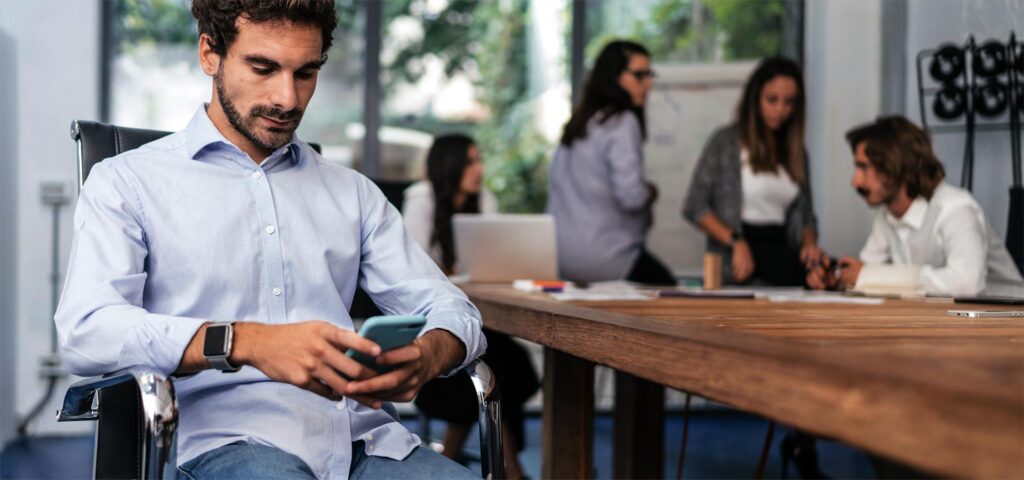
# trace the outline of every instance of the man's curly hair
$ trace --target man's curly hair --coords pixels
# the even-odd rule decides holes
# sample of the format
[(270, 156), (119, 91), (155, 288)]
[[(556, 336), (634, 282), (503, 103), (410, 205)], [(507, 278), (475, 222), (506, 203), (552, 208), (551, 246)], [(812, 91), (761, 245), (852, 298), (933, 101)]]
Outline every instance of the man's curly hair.
[(237, 36), (238, 32), (236, 21), (239, 17), (255, 23), (272, 22), (287, 20), (295, 23), (319, 26), (323, 41), (322, 54), (326, 54), (333, 41), (333, 32), (337, 24), (336, 10), (333, 0), (193, 0), (191, 11), (197, 20), (199, 33), (210, 36), (210, 46), (214, 52), (223, 57)]

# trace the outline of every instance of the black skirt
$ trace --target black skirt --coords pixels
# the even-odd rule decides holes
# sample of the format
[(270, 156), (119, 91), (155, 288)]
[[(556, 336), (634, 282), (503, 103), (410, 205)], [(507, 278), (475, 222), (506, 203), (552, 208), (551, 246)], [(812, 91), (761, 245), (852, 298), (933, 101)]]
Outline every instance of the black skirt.
[[(484, 328), (483, 332), (489, 346), (482, 358), (494, 372), (501, 396), (501, 410), (502, 418), (513, 431), (517, 444), (515, 449), (522, 450), (523, 429), (523, 404), (538, 391), (540, 384), (538, 376), (532, 365), (528, 352), (507, 335)], [(475, 423), (479, 417), (479, 408), (471, 381), (466, 374), (458, 374), (447, 378), (437, 378), (425, 384), (414, 401), (415, 405), (426, 415), (453, 423), (466, 424)]]
[(744, 237), (750, 246), (754, 264), (754, 270), (752, 278), (766, 284), (777, 286), (804, 286), (807, 273), (799, 257), (799, 251), (795, 250), (789, 246), (785, 227), (781, 225), (754, 225), (744, 223), (742, 227)]

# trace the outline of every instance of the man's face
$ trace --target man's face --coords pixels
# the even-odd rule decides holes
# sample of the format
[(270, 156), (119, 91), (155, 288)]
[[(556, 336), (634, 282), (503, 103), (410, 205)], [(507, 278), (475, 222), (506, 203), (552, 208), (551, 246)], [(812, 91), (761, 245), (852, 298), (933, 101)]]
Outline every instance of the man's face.
[(855, 146), (854, 167), (854, 173), (850, 184), (865, 200), (871, 207), (887, 204), (896, 196), (892, 188), (888, 187), (884, 178), (875, 168), (866, 154), (866, 142), (861, 142)]
[[(319, 26), (298, 24), (287, 21), (252, 23), (240, 18), (237, 22), (238, 34), (223, 58), (201, 45), (206, 41), (201, 39), (200, 55), (204, 70), (214, 76), (215, 102), (210, 107), (210, 117), (226, 137), (248, 153), (264, 157), (290, 141), (315, 90), (318, 71), (322, 64), (321, 55), (322, 38)], [(225, 119), (230, 126), (225, 133)]]

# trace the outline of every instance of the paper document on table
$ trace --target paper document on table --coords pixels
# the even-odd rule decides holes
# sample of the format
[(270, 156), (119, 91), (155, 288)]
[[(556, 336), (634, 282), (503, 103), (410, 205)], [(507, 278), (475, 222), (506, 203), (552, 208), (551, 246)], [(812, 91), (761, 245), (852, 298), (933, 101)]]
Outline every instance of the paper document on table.
[(855, 297), (847, 296), (837, 292), (813, 291), (803, 291), (794, 293), (768, 295), (767, 297), (758, 297), (761, 298), (767, 298), (769, 301), (779, 303), (808, 303), (841, 304), (878, 305), (884, 303), (884, 298)]
[(651, 300), (657, 297), (657, 290), (638, 288), (638, 285), (623, 281), (610, 281), (608, 282), (598, 282), (591, 284), (586, 288), (581, 288), (573, 286), (567, 286), (563, 292), (551, 293), (551, 297), (561, 301), (584, 301), (643, 300)]

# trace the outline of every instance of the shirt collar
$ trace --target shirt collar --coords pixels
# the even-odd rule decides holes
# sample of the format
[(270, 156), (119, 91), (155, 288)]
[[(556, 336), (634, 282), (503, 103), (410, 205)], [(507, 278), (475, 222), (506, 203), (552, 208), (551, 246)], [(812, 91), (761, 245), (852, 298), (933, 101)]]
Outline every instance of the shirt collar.
[[(207, 111), (208, 103), (199, 106), (185, 130), (187, 153), (190, 159), (198, 160), (201, 154), (209, 147), (219, 145), (234, 150), (240, 154), (245, 155), (242, 151), (223, 136), (210, 119)], [(274, 152), (264, 160), (263, 167), (269, 167), (279, 162), (280, 158), (287, 158), (293, 166), (300, 162), (300, 141), (294, 133), (289, 143)]]
[(924, 222), (925, 216), (930, 202), (922, 196), (918, 195), (912, 202), (910, 206), (901, 218), (897, 218), (890, 212), (886, 210), (886, 217), (889, 223), (894, 226), (905, 225), (915, 230), (920, 229)]

